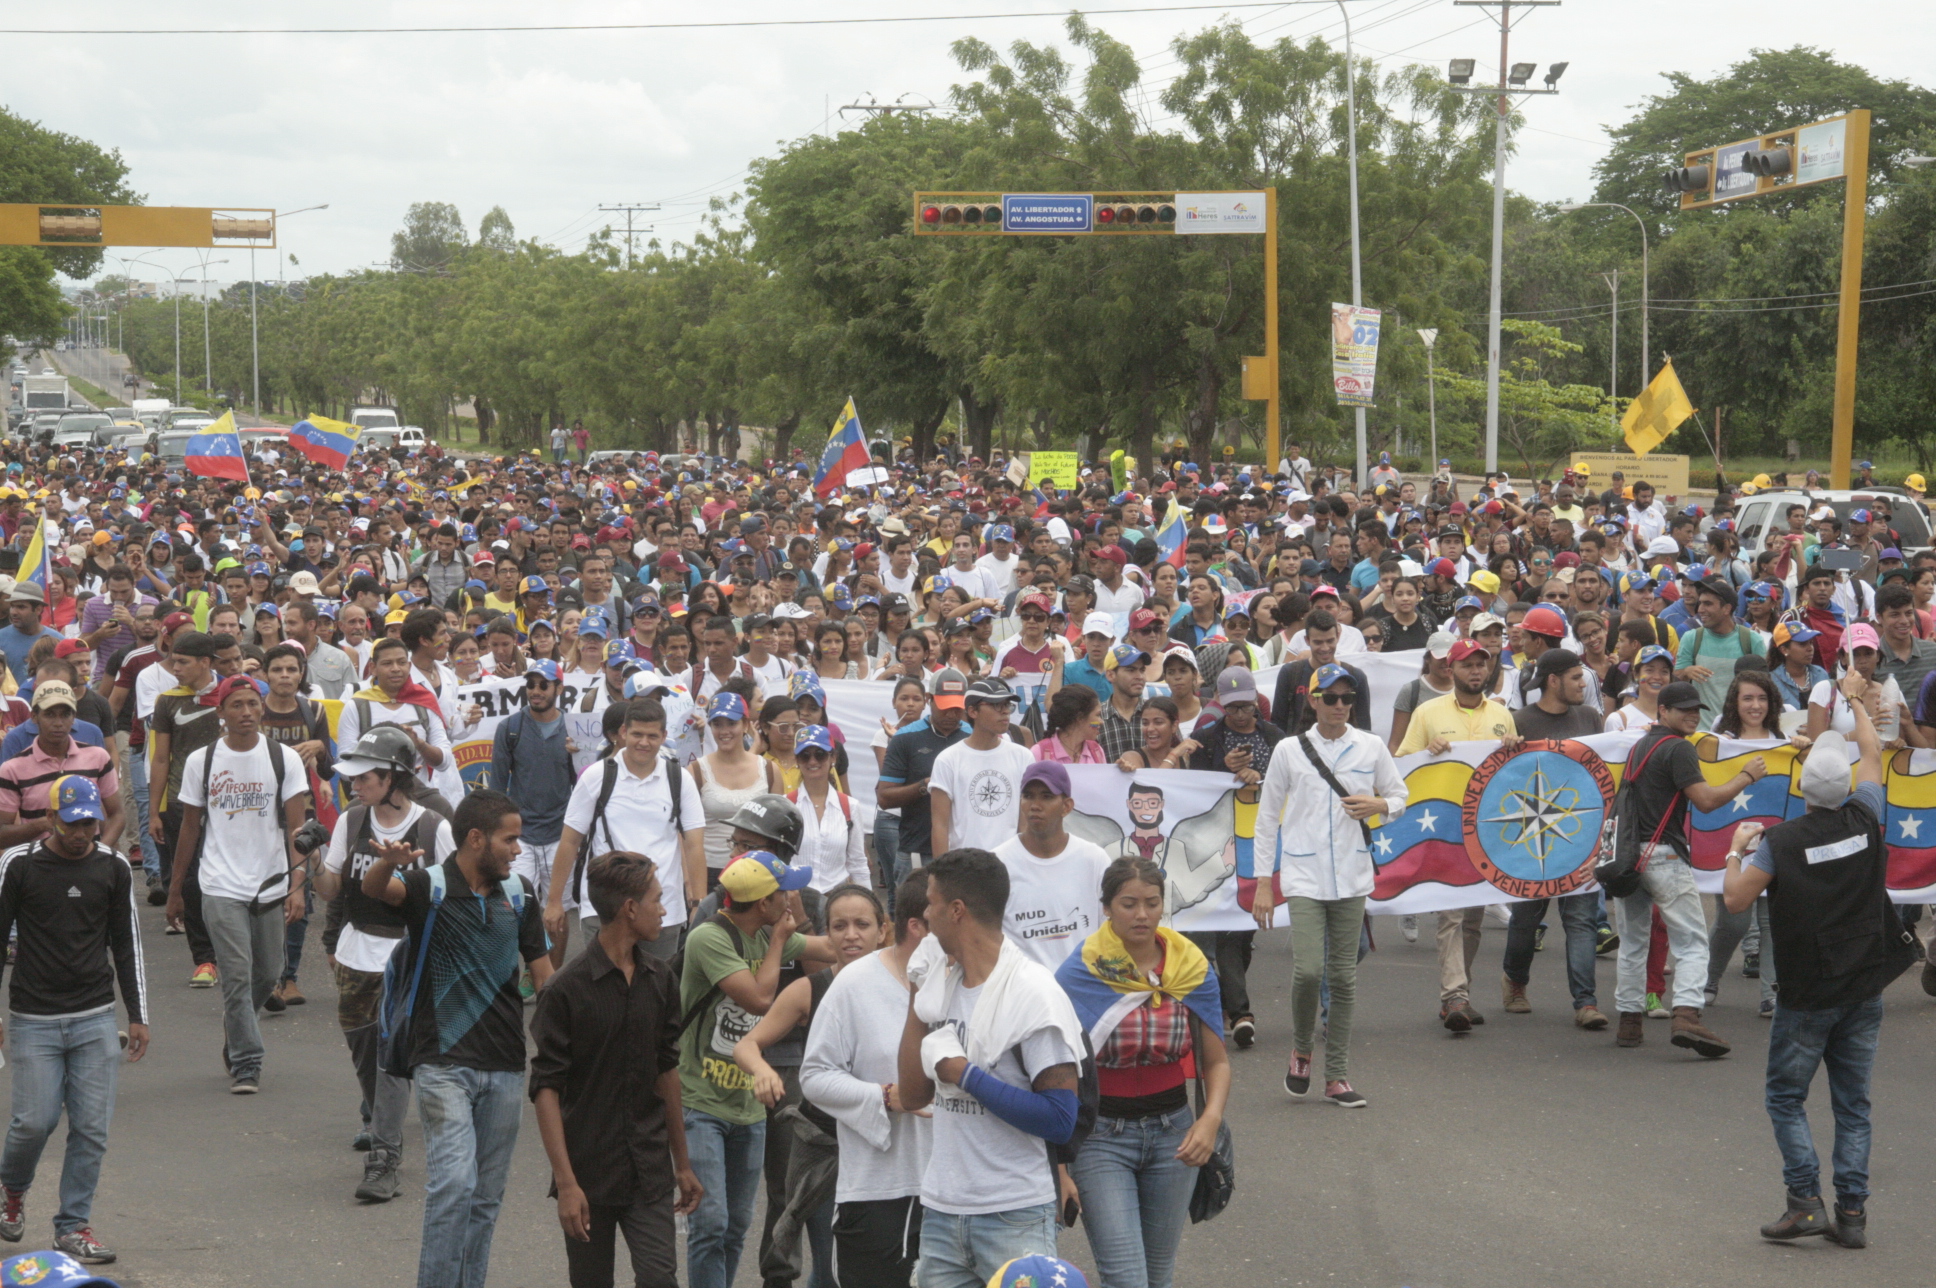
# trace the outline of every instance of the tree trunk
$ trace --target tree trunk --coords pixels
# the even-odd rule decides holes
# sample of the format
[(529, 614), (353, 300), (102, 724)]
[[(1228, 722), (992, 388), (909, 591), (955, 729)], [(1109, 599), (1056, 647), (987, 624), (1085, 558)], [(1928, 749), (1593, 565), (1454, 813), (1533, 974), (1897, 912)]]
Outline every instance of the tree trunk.
[(1037, 450), (1047, 451), (1052, 449), (1052, 433), (1056, 415), (1054, 411), (1042, 412), (1038, 411), (1033, 416), (1031, 426)]
[(1139, 472), (1147, 479), (1158, 465), (1154, 458), (1154, 437), (1157, 421), (1157, 410), (1154, 395), (1154, 373), (1146, 367), (1138, 375), (1136, 420), (1131, 433), (1131, 454), (1138, 463)]
[(985, 461), (992, 458), (992, 428), (1000, 406), (998, 398), (985, 403), (978, 400), (972, 387), (964, 386), (960, 392), (964, 420), (963, 431), (964, 444), (969, 454), (979, 456)]
[(1209, 467), (1213, 464), (1216, 454), (1214, 439), (1218, 425), (1217, 415), (1222, 381), (1222, 369), (1207, 350), (1199, 359), (1195, 406), (1189, 409), (1185, 419), (1191, 460)]
[(776, 462), (782, 469), (790, 459), (791, 447), (791, 440), (801, 421), (801, 415), (797, 410), (775, 423), (774, 452)]
[(487, 401), (480, 395), (473, 395), (472, 400), (477, 422), (480, 446), (487, 446), (490, 441), (490, 432), (495, 420), (495, 415)]
[(922, 469), (933, 456), (935, 435), (947, 417), (949, 400), (943, 399), (930, 418), (917, 424), (913, 438), (913, 451), (917, 470)]

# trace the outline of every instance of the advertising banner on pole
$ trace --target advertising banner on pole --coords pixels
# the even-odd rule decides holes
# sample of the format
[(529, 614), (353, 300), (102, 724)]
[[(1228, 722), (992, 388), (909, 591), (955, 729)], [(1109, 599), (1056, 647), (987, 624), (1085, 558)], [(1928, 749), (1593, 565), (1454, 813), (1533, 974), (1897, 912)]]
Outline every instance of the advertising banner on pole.
[(1381, 316), (1380, 310), (1333, 302), (1332, 308), (1334, 384), (1338, 405), (1374, 407), (1374, 389)]
[(1795, 183), (1806, 184), (1842, 177), (1845, 169), (1845, 148), (1846, 120), (1839, 118), (1802, 127), (1796, 134)]
[(1175, 232), (1180, 235), (1264, 233), (1266, 194), (1259, 192), (1177, 193), (1175, 203), (1177, 214)]

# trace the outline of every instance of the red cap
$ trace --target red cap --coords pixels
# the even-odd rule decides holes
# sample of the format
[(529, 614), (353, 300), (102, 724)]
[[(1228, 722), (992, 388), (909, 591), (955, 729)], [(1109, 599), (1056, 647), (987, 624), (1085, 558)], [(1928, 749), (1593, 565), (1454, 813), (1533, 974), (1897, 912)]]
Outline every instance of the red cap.
[(680, 556), (675, 553), (660, 554), (656, 565), (663, 571), (682, 573), (688, 572), (688, 567)]
[(1129, 630), (1133, 632), (1159, 626), (1162, 620), (1156, 612), (1148, 609), (1133, 610), (1129, 618)]
[(193, 616), (186, 612), (176, 612), (169, 615), (163, 619), (162, 625), (165, 632), (172, 632), (184, 626), (192, 626), (194, 622)]
[(1441, 557), (1427, 566), (1427, 572), (1438, 576), (1452, 578), (1457, 576), (1457, 567), (1451, 559)]
[(1092, 557), (1106, 560), (1121, 566), (1126, 565), (1128, 561), (1127, 556), (1118, 546), (1110, 545), (1098, 548)]
[(1486, 652), (1482, 644), (1472, 639), (1462, 639), (1454, 643), (1448, 655), (1448, 660), (1454, 664), (1472, 655)]
[(1448, 513), (1455, 515), (1463, 515), (1468, 512), (1468, 508), (1464, 502), (1460, 501), (1455, 501), (1449, 506)]
[(63, 639), (56, 647), (54, 655), (58, 660), (89, 651), (87, 645), (79, 639)]
[(225, 678), (217, 687), (214, 694), (214, 705), (218, 707), (233, 693), (244, 691), (260, 694), (260, 690), (254, 680), (246, 675), (235, 675)]
[(1567, 632), (1567, 625), (1563, 616), (1555, 609), (1547, 605), (1540, 605), (1535, 607), (1526, 614), (1521, 623), (1522, 630), (1529, 631), (1547, 638), (1556, 639), (1564, 638)]
[(861, 542), (855, 546), (852, 552), (853, 558), (857, 562), (874, 553), (875, 547), (871, 542)]
[(1554, 567), (1559, 568), (1571, 568), (1579, 566), (1581, 561), (1578, 553), (1567, 551), (1557, 555), (1554, 560)]
[(1030, 594), (1022, 597), (1017, 604), (1018, 611), (1024, 608), (1033, 607), (1038, 608), (1046, 614), (1054, 611), (1053, 599), (1045, 594)]

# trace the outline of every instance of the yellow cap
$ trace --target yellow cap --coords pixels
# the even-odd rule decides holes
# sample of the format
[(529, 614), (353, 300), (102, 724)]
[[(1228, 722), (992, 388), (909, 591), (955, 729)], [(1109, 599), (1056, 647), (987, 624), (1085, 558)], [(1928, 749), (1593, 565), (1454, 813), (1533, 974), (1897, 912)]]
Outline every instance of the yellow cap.
[(1912, 474), (1905, 477), (1904, 483), (1907, 488), (1920, 492), (1926, 490), (1924, 477), (1920, 474)]

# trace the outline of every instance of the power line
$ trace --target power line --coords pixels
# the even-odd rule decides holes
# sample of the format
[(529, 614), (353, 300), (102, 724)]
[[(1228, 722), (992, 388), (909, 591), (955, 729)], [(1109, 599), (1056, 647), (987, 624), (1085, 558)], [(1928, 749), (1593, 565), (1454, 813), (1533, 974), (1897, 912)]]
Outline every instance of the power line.
[[(1653, 300), (1646, 307), (1651, 311), (1694, 313), (1733, 313), (1787, 311), (1838, 307), (1839, 299), (1820, 299), (1839, 292), (1819, 292), (1793, 296)], [(1936, 290), (1909, 290), (1916, 287), (1936, 286), (1936, 278), (1917, 281), (1863, 287), (1862, 303), (1883, 303), (1935, 294)], [(1501, 314), (1508, 317), (1546, 318), (1559, 322), (1611, 316), (1615, 310), (1606, 303)], [(1818, 300), (1814, 303), (1775, 304), (1770, 307), (1724, 307), (1735, 305), (1756, 305), (1785, 300)], [(1618, 313), (1637, 313), (1643, 306), (1637, 301), (1620, 304)], [(1884, 295), (1871, 292), (1905, 292)]]
[[(633, 247), (634, 230), (633, 217), (635, 213), (657, 213), (661, 207), (656, 204), (611, 204), (597, 207), (601, 212), (624, 213), (626, 217), (625, 237), (626, 241), (626, 268), (632, 267), (634, 262)], [(647, 227), (639, 231), (652, 232), (653, 228)]]
[[(792, 18), (640, 23), (439, 25), (431, 26), (277, 28), (0, 28), (2, 35), (111, 36), (197, 35), (207, 36), (406, 34), (492, 34), (739, 29), (900, 24), (1042, 18), (1065, 19), (1068, 11), (1008, 11), (976, 13), (922, 15), (916, 14), (834, 18)], [(1284, 7), (1287, 3), (1329, 4), (1332, 0), (1241, 0), (1231, 3), (1135, 6), (1084, 10), (1085, 15), (1142, 14)]]

